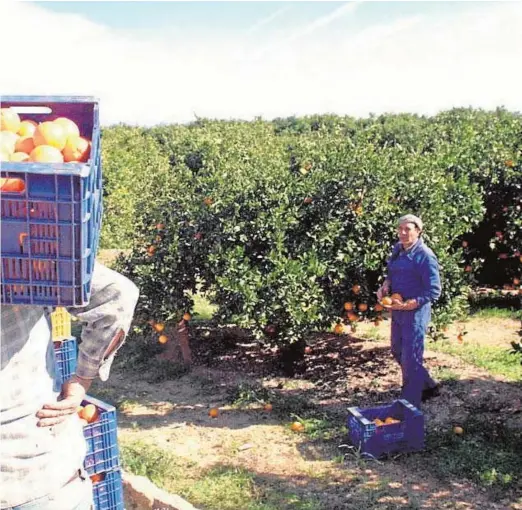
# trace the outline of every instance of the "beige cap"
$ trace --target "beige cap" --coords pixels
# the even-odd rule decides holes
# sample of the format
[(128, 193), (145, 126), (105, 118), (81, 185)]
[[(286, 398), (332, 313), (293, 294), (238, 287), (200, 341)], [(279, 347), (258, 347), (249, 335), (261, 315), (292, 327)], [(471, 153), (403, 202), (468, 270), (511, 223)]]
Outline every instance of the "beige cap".
[(418, 217), (412, 214), (406, 214), (399, 219), (399, 225), (403, 224), (404, 223), (414, 223), (421, 232), (423, 229), (423, 224), (422, 220)]

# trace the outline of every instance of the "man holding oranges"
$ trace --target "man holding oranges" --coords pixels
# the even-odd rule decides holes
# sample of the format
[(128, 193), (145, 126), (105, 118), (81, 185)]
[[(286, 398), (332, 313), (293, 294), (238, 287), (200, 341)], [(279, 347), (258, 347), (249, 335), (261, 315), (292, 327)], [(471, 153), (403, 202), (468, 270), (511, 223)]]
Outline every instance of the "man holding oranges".
[[(423, 365), (424, 339), (431, 316), (431, 304), (441, 296), (441, 284), (438, 261), (432, 250), (426, 245), (421, 237), (423, 226), (422, 220), (414, 215), (408, 214), (399, 218), (398, 236), (400, 241), (395, 244), (387, 264), (388, 274), (383, 284), (377, 292), (377, 297), (384, 307), (392, 311), (391, 348), (392, 354), (401, 367), (402, 373), (402, 397), (415, 406), (420, 407), (421, 402), (439, 394), (439, 388)], [(391, 291), (392, 296), (387, 298)]]

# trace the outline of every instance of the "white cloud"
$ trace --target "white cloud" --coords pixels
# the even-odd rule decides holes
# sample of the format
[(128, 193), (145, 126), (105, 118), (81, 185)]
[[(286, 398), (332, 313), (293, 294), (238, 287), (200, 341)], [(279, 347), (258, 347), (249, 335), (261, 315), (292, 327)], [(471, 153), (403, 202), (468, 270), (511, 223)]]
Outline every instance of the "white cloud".
[(345, 5), (279, 39), (266, 39), (274, 32), (263, 31), (264, 47), (275, 44), (276, 50), (256, 59), (252, 57), (258, 49), (246, 34), (216, 40), (148, 37), (108, 28), (76, 15), (48, 12), (44, 4), (4, 3), (0, 41), (3, 48), (0, 81), (0, 91), (4, 94), (86, 94), (100, 97), (102, 123), (127, 122), (137, 124), (191, 121), (195, 116), (250, 118), (259, 115), (268, 118), (280, 116), (330, 112), (353, 115), (366, 115), (370, 112), (403, 111), (430, 113), (455, 106), (493, 107), (504, 105), (511, 109), (522, 110), (522, 67), (519, 62), (522, 51), (522, 3), (492, 3), (475, 11), (473, 6), (453, 19), (409, 17), (372, 25), (354, 32), (339, 33), (327, 30), (327, 25), (354, 8), (351, 4)]

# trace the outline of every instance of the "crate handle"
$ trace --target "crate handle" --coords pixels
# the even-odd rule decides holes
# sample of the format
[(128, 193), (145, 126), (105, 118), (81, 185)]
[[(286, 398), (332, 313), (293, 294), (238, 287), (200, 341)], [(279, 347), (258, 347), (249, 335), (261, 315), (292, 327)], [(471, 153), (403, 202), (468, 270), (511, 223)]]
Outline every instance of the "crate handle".
[(17, 178), (5, 178), (1, 177), (0, 180), (0, 193), (21, 193), (25, 192), (25, 183), (23, 179)]
[(47, 106), (36, 106), (11, 106), (10, 108), (16, 112), (23, 115), (32, 115), (36, 114), (41, 115), (45, 114), (46, 115), (52, 113), (52, 109)]

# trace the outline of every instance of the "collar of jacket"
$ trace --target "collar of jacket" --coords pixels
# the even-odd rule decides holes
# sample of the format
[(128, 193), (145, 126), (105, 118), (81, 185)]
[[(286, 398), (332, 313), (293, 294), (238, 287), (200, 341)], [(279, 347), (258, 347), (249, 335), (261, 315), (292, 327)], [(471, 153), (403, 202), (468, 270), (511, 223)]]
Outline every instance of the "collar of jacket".
[(419, 238), (410, 248), (405, 250), (402, 246), (403, 245), (399, 243), (400, 247), (400, 251), (405, 253), (407, 257), (411, 260), (412, 259), (415, 252), (419, 250), (422, 246), (423, 242), (422, 238)]

